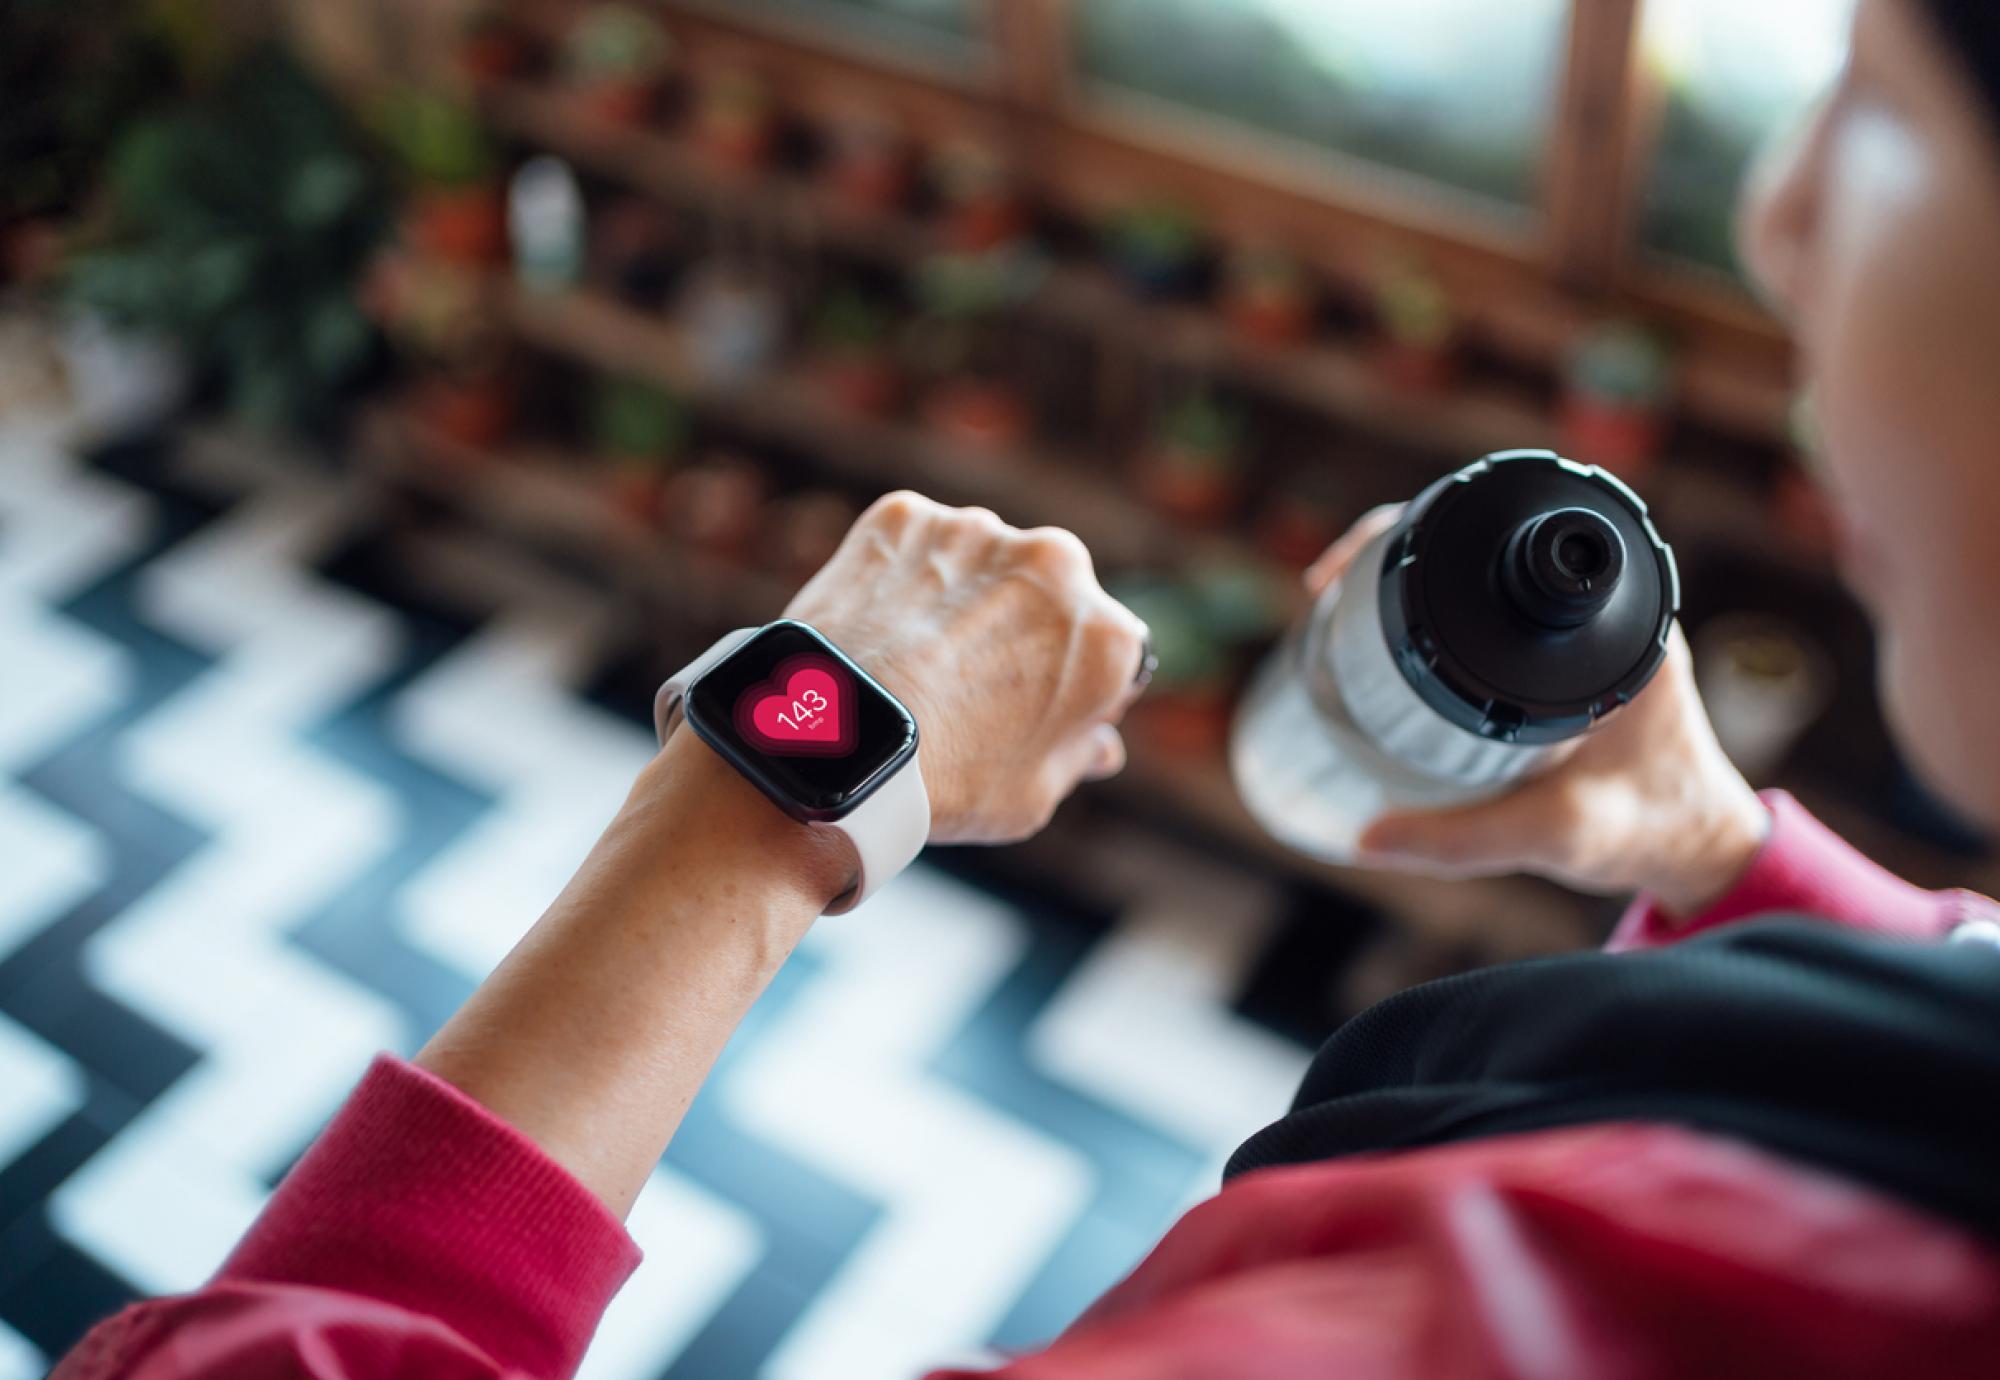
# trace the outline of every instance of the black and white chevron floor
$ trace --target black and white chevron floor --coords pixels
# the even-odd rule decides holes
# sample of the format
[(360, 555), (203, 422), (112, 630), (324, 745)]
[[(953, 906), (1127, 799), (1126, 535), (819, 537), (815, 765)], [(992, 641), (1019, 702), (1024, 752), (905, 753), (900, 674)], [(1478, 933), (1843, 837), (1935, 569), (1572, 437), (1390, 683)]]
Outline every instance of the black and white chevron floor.
[[(377, 1049), (412, 1050), (509, 947), (565, 879), (649, 752), (643, 676), (620, 673), (621, 637), (603, 593), (433, 524), (381, 521), (333, 473), (200, 432), (73, 453), (45, 432), (0, 432), (0, 1380), (36, 1375), (90, 1323), (137, 1294), (183, 1290), (204, 1278)], [(593, 1380), (663, 1377), (898, 1377), (978, 1350), (1046, 1339), (1138, 1258), (1183, 1206), (1212, 1187), (1221, 1157), (1288, 1100), (1343, 942), (1302, 897), (1136, 830), (1111, 853), (1113, 903), (1067, 895), (1002, 857), (926, 861), (855, 918), (819, 927), (735, 1041), (630, 1221), (649, 1258), (613, 1307), (584, 1371)]]

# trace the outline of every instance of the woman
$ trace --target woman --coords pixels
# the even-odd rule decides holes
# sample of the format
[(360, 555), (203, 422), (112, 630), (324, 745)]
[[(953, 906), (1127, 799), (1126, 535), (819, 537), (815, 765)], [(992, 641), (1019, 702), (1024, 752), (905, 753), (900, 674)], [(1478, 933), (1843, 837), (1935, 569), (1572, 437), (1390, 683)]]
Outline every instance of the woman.
[[(1555, 958), (1427, 984), (1350, 1021), (1318, 1057), (1292, 1114), (1243, 1147), (1232, 1180), (1050, 1350), (1008, 1367), (1011, 1377), (1234, 1376), (1970, 1375), (1991, 1373), (2000, 1345), (2000, 1206), (1986, 1106), (2000, 1081), (2000, 949), (1939, 942), (1982, 910), (1975, 898), (1918, 892), (1851, 853), (1784, 797), (1756, 798), (1715, 748), (1679, 647), (1656, 685), (1557, 774), (1495, 805), (1381, 821), (1366, 841), (1380, 861), (1453, 870), (1531, 868), (1592, 889), (1645, 889), (1608, 947), (1649, 952)], [(790, 820), (693, 734), (674, 732), (576, 878), (520, 946), (412, 1063), (380, 1061), (211, 1284), (193, 1296), (138, 1305), (96, 1330), (57, 1371), (64, 1376), (566, 1376), (636, 1254), (618, 1224), (730, 1032), (812, 920), (856, 880), (855, 855), (838, 836)], [(2000, 471), (1991, 451), (2000, 423), (2000, 40), (1978, 0), (1861, 0), (1851, 64), (1831, 98), (1757, 183), (1746, 236), (1755, 272), (1796, 324), (1825, 433), (1833, 499), (1853, 535), (1849, 569), (1883, 625), (1887, 701), (1911, 753), (1941, 790), (1986, 822), (2000, 821), (2000, 660), (1988, 648), (2000, 620)], [(1032, 834), (1079, 779), (1112, 771), (1142, 629), (1101, 591), (1074, 539), (898, 494), (875, 506), (791, 607), (898, 695), (921, 724), (934, 839), (989, 842)], [(1817, 920), (1729, 925), (1773, 910)], [(1333, 579), (1352, 540), (1312, 572)]]

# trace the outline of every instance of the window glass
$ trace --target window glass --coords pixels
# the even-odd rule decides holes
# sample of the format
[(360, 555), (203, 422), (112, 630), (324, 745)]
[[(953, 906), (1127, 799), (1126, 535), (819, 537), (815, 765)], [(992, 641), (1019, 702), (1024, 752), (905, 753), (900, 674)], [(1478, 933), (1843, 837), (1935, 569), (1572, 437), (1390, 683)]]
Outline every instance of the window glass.
[(1537, 178), (1560, 73), (1568, 0), (1248, 0), (1073, 0), (1079, 69), (1093, 94), (1149, 97), (1516, 205), (1532, 205), (1538, 198)]
[(1643, 36), (1644, 61), (1664, 90), (1665, 102), (1655, 158), (1642, 207), (1642, 239), (1648, 248), (1717, 269), (1739, 272), (1733, 242), (1734, 212), (1743, 177), (1764, 138), (1797, 117), (1836, 76), (1843, 60), (1854, 0), (1646, 0)]
[(928, 46), (941, 38), (960, 44), (981, 36), (981, 0), (738, 0), (744, 11), (766, 11), (778, 18), (794, 18), (845, 34), (861, 43), (892, 46), (913, 41)]

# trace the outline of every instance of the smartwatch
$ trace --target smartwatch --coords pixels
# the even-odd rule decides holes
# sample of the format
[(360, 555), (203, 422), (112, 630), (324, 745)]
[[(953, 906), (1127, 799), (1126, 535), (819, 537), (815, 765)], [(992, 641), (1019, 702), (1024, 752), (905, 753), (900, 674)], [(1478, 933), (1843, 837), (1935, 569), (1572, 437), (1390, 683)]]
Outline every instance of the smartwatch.
[(659, 687), (655, 701), (655, 725), (662, 746), (681, 721), (785, 813), (809, 825), (840, 830), (852, 841), (861, 864), (858, 882), (828, 906), (827, 914), (844, 913), (866, 899), (911, 862), (927, 840), (931, 813), (918, 761), (918, 729), (914, 718), (898, 700), (819, 632), (803, 622), (788, 619), (729, 633)]

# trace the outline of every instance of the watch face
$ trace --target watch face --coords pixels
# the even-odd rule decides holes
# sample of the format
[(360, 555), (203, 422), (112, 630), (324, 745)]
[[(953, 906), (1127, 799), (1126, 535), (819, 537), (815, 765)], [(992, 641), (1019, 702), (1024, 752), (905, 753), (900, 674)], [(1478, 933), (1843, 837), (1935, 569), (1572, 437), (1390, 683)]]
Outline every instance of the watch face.
[(853, 809), (916, 750), (917, 724), (900, 703), (817, 632), (803, 624), (783, 620), (761, 630), (699, 678), (688, 691), (684, 712), (689, 725), (707, 742), (789, 812), (803, 819), (835, 820)]

